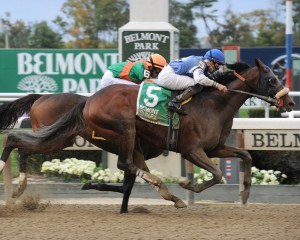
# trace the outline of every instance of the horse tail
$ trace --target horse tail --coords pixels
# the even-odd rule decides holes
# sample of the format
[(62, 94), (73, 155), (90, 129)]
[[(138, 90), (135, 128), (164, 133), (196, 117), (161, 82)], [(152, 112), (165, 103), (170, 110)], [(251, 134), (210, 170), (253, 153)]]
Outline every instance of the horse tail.
[(85, 105), (87, 98), (82, 101), (73, 107), (73, 109), (67, 113), (61, 118), (53, 124), (49, 126), (44, 126), (39, 129), (39, 131), (32, 133), (20, 131), (17, 133), (22, 140), (22, 141), (27, 142), (31, 144), (36, 145), (42, 144), (47, 145), (48, 143), (59, 142), (60, 139), (70, 139), (74, 138), (82, 132), (84, 132), (86, 128), (86, 124), (83, 115), (82, 111)]
[(9, 129), (14, 127), (18, 119), (19, 118), (23, 115), (30, 112), (30, 110), (32, 106), (36, 100), (43, 96), (44, 95), (38, 94), (30, 94), (26, 96), (18, 99), (14, 101), (6, 103), (0, 106), (0, 131), (2, 131), (6, 129)]

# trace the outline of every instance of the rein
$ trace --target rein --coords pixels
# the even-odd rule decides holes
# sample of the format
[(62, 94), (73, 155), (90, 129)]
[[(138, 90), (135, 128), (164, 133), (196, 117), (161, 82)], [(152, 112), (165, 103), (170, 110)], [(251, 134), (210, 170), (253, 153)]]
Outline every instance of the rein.
[[(269, 96), (267, 97), (263, 95), (256, 94), (243, 91), (239, 90), (228, 89), (228, 91), (234, 92), (241, 93), (256, 97), (267, 102), (271, 104), (278, 105), (280, 101), (280, 98), (285, 95), (288, 94), (289, 91), (286, 91), (289, 89), (284, 88), (276, 94), (276, 98), (272, 98)], [(237, 78), (246, 83), (246, 79), (235, 71), (233, 71), (233, 73)]]
[(227, 90), (233, 92), (241, 93), (256, 97), (272, 104), (277, 104), (278, 102), (279, 101), (270, 97), (268, 97), (261, 95), (256, 94), (243, 91), (239, 90), (235, 90), (229, 89)]

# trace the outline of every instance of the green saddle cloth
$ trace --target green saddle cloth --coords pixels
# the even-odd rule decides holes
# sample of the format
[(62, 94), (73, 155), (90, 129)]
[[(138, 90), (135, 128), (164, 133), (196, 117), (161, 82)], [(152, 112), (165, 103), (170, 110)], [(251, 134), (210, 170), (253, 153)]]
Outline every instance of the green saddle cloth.
[[(140, 88), (137, 100), (137, 107), (136, 114), (142, 119), (149, 122), (156, 124), (165, 126), (169, 126), (169, 115), (170, 117), (169, 111), (167, 108), (167, 104), (169, 103), (171, 96), (171, 91), (163, 88), (154, 83), (147, 82), (143, 82), (140, 86)], [(173, 117), (173, 129), (179, 129), (179, 117), (178, 113), (175, 113), (170, 115), (174, 116)]]

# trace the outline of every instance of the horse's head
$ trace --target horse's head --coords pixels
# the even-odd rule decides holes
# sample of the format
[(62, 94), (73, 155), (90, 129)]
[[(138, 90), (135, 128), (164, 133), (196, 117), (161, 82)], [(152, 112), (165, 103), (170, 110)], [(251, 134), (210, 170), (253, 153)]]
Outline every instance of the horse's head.
[(263, 95), (267, 97), (271, 97), (273, 100), (274, 104), (279, 110), (281, 112), (291, 111), (295, 105), (294, 101), (292, 100), (288, 94), (289, 92), (288, 88), (285, 88), (276, 76), (269, 67), (262, 63), (262, 61), (258, 59), (255, 59), (255, 63), (259, 70), (259, 79), (255, 89), (256, 92)]

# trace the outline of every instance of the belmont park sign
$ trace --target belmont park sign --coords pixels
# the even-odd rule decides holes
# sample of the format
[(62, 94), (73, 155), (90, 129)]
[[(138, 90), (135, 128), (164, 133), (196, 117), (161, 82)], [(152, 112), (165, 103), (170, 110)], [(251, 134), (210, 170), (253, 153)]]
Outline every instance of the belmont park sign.
[(118, 62), (118, 53), (117, 49), (113, 50), (67, 50), (61, 49), (57, 50), (39, 49), (34, 50), (10, 49), (0, 49), (0, 76), (1, 92), (10, 93), (37, 93), (50, 92), (93, 93), (99, 90), (101, 79), (108, 66)]

